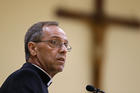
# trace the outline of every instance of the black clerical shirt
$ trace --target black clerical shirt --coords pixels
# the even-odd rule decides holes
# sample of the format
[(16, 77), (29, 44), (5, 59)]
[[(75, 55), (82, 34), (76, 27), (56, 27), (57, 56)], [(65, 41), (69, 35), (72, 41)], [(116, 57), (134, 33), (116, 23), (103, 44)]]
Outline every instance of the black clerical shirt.
[(7, 78), (3, 84), (0, 89), (0, 93), (48, 93), (48, 86), (50, 85), (51, 81), (51, 79), (48, 74), (47, 74), (41, 69), (39, 67), (28, 62), (26, 62), (21, 68), (13, 73)]

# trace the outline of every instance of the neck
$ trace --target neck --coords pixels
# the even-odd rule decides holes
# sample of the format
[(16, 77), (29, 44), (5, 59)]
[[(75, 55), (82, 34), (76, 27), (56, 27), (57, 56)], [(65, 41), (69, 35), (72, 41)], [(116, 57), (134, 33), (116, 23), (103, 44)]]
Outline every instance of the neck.
[(48, 70), (47, 71), (46, 67), (44, 67), (38, 59), (33, 57), (31, 57), (28, 59), (28, 63), (29, 62), (38, 66), (51, 76), (52, 79), (56, 73)]

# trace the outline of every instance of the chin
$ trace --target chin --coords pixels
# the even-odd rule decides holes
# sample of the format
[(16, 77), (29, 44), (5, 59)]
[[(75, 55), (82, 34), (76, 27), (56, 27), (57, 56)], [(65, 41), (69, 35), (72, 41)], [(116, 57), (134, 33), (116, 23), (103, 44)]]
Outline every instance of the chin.
[(58, 70), (58, 72), (62, 72), (64, 68), (65, 67), (59, 67)]

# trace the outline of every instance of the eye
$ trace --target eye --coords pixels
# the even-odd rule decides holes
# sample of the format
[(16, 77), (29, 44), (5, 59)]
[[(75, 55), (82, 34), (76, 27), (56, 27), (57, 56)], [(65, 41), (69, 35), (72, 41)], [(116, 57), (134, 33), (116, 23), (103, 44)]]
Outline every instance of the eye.
[(53, 45), (57, 45), (58, 41), (57, 43), (57, 40), (50, 40), (50, 43)]

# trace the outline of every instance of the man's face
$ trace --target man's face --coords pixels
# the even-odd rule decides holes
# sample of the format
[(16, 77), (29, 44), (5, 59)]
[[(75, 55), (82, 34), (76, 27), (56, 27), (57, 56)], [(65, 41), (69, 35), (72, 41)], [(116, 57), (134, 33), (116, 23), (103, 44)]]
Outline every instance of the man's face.
[[(65, 64), (67, 50), (65, 46), (63, 45), (60, 47), (52, 47), (50, 42), (41, 42), (36, 44), (37, 48), (36, 51), (37, 49), (37, 57), (39, 61), (42, 68), (46, 71), (47, 71), (48, 74), (53, 74), (51, 73), (55, 74), (62, 71), (64, 67), (64, 62)], [(43, 39), (42, 37), (41, 41), (52, 40), (58, 40), (64, 43), (68, 43), (67, 37), (66, 36), (63, 30), (60, 28), (56, 26), (44, 26), (43, 29)]]

